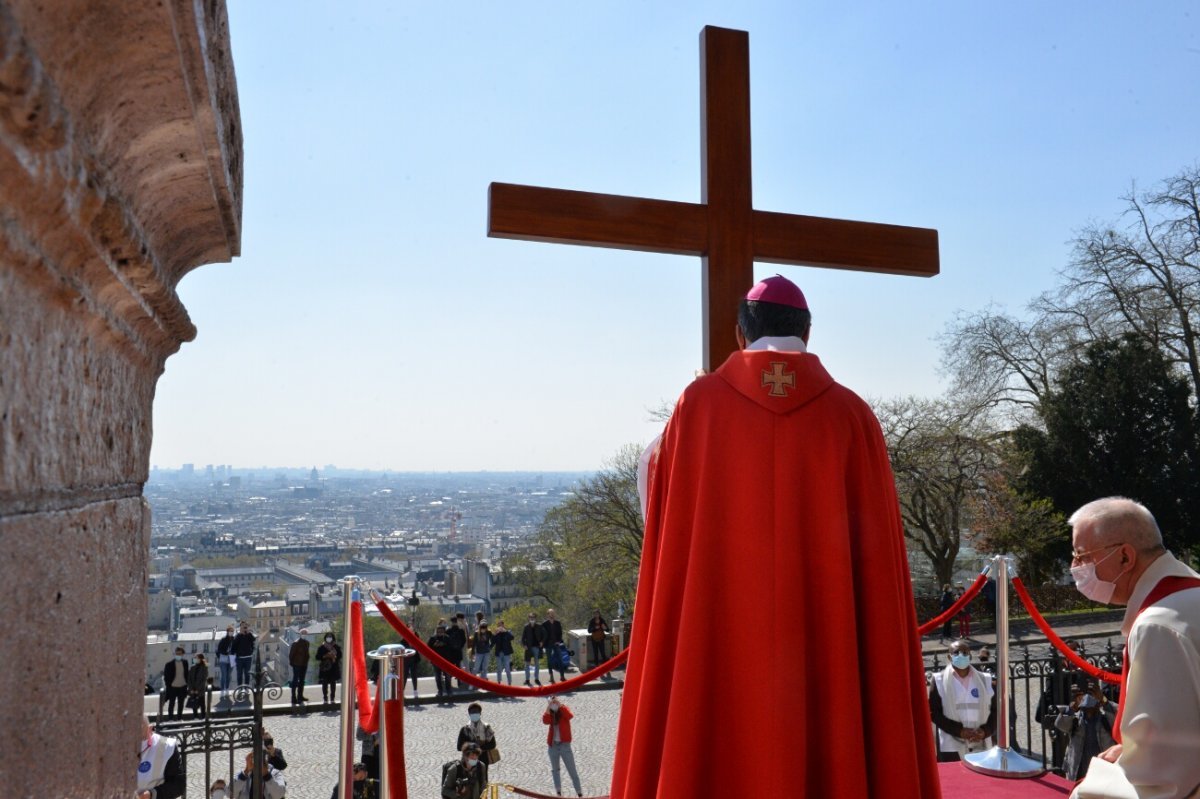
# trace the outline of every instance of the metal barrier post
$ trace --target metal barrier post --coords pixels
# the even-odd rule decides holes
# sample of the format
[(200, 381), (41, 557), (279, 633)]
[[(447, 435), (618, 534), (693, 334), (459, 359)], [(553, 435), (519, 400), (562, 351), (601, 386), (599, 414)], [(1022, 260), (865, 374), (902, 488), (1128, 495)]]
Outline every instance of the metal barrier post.
[(340, 726), (340, 737), (338, 773), (339, 777), (338, 787), (339, 795), (343, 799), (350, 799), (353, 789), (353, 771), (352, 773), (355, 728), (354, 699), (355, 693), (352, 648), (360, 643), (351, 639), (351, 625), (352, 605), (359, 597), (358, 587), (359, 578), (355, 575), (348, 575), (342, 579), (344, 611), (342, 645), (342, 672), (341, 676), (342, 694)]
[(995, 567), (994, 572), (997, 584), (996, 611), (997, 722), (995, 735), (996, 745), (987, 751), (966, 754), (963, 758), (964, 765), (973, 771), (992, 776), (1010, 778), (1029, 778), (1041, 775), (1044, 771), (1043, 765), (1011, 749), (1009, 721), (1010, 712), (1008, 599), (1011, 556), (997, 555), (994, 560)]
[(403, 663), (405, 658), (415, 655), (415, 650), (408, 648), (401, 644), (386, 644), (368, 653), (369, 657), (382, 661), (380, 665), (381, 671), (376, 690), (381, 693), (381, 700), (378, 704), (380, 715), (378, 720), (379, 730), (380, 796), (384, 799), (389, 799), (391, 795), (391, 784), (393, 777), (390, 770), (388, 752), (390, 746), (397, 742), (390, 741), (387, 732), (385, 704), (390, 700), (403, 699)]

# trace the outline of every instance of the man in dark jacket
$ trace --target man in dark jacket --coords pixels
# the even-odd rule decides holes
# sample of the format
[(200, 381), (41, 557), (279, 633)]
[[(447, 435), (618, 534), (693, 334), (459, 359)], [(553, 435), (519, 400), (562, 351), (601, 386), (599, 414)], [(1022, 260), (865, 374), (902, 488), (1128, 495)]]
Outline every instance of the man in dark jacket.
[(237, 675), (238, 686), (248, 685), (250, 681), (250, 672), (255, 651), (256, 638), (250, 630), (248, 623), (242, 621), (239, 633), (235, 636), (232, 647), (236, 661)]
[(540, 661), (546, 640), (546, 632), (544, 626), (538, 623), (536, 613), (530, 612), (527, 623), (523, 629), (521, 640), (522, 644), (525, 649), (525, 686), (530, 686), (530, 666), (534, 665), (536, 685), (540, 686)]
[[(306, 702), (304, 691), (306, 677), (310, 656), (310, 643), (306, 638), (300, 637), (291, 646), (289, 650), (289, 663), (292, 669), (291, 692), (291, 704), (295, 706)], [(308, 630), (301, 630), (301, 636), (306, 634)]]
[(231, 687), (231, 678), (234, 665), (233, 644), (235, 639), (234, 628), (231, 624), (227, 629), (224, 637), (218, 642), (216, 652), (216, 664), (219, 670), (221, 698), (225, 698)]
[[(554, 651), (556, 645), (564, 643), (562, 623), (557, 619), (555, 609), (548, 609), (547, 617), (543, 624), (545, 632), (545, 648), (548, 654)], [(548, 656), (548, 667), (551, 685), (555, 682), (554, 675), (555, 669)], [(560, 680), (565, 679), (565, 664), (559, 661)]]
[[(467, 637), (465, 617), (464, 613), (459, 613), (451, 619), (451, 625), (446, 632), (454, 649), (454, 656), (446, 658), (452, 663), (461, 668), (463, 664), (464, 651), (467, 641)], [(465, 688), (464, 684), (459, 679), (458, 688)]]
[(183, 715), (184, 706), (188, 691), (188, 683), (189, 667), (182, 647), (176, 647), (174, 657), (165, 664), (163, 669), (164, 689), (164, 701), (166, 705), (166, 716), (181, 719)]
[[(453, 662), (456, 655), (456, 650), (454, 645), (447, 633), (447, 628), (444, 620), (439, 620), (434, 634), (426, 641), (432, 650), (447, 661)], [(438, 697), (448, 696), (452, 694), (451, 678), (434, 664), (435, 679)]]

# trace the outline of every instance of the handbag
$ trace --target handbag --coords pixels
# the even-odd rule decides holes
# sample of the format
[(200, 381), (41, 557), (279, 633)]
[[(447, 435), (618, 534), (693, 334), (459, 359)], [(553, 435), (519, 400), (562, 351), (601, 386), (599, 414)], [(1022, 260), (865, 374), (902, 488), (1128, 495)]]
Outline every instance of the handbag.
[(491, 765), (500, 761), (501, 757), (498, 746), (483, 752), (487, 764)]

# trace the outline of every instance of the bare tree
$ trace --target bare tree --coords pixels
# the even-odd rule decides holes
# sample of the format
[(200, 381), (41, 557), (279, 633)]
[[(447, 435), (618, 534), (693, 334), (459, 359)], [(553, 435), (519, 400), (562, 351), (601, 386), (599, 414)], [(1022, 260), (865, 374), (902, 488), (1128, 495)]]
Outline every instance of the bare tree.
[(971, 500), (986, 487), (988, 478), (999, 466), (993, 437), (983, 421), (981, 410), (975, 406), (965, 408), (946, 400), (929, 400), (909, 397), (876, 403), (875, 410), (882, 425), (896, 482), (905, 535), (929, 561), (940, 585), (951, 582), (963, 535), (971, 523)]
[(953, 379), (952, 395), (973, 397), (977, 403), (1007, 410), (1012, 421), (1037, 423), (1034, 414), (1061, 371), (1079, 362), (1090, 343), (1115, 339), (1131, 331), (1189, 375), (1193, 404), (1200, 404), (1200, 333), (1197, 329), (1200, 306), (1200, 167), (1189, 168), (1163, 182), (1154, 191), (1125, 195), (1126, 211), (1114, 225), (1093, 224), (1076, 233), (1071, 262), (1061, 273), (1061, 286), (1032, 300), (1026, 320), (992, 308), (958, 315), (943, 335), (943, 366)]

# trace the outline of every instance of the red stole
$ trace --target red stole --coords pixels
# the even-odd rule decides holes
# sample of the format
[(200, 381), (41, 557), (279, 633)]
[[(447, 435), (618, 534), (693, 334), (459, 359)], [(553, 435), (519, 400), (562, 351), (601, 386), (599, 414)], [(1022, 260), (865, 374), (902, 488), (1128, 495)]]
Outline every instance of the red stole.
[[(1192, 588), (1200, 588), (1200, 579), (1186, 576), (1168, 576), (1161, 579), (1149, 593), (1141, 605), (1135, 617), (1135, 623), (1137, 617), (1149, 607), (1161, 600), (1177, 592)], [(1113, 738), (1117, 743), (1121, 743), (1120, 727), (1125, 705), (1125, 689), (1128, 679), (1129, 668), (1128, 645), (1123, 648), (1122, 685), (1121, 697), (1117, 710), (1113, 727)]]

